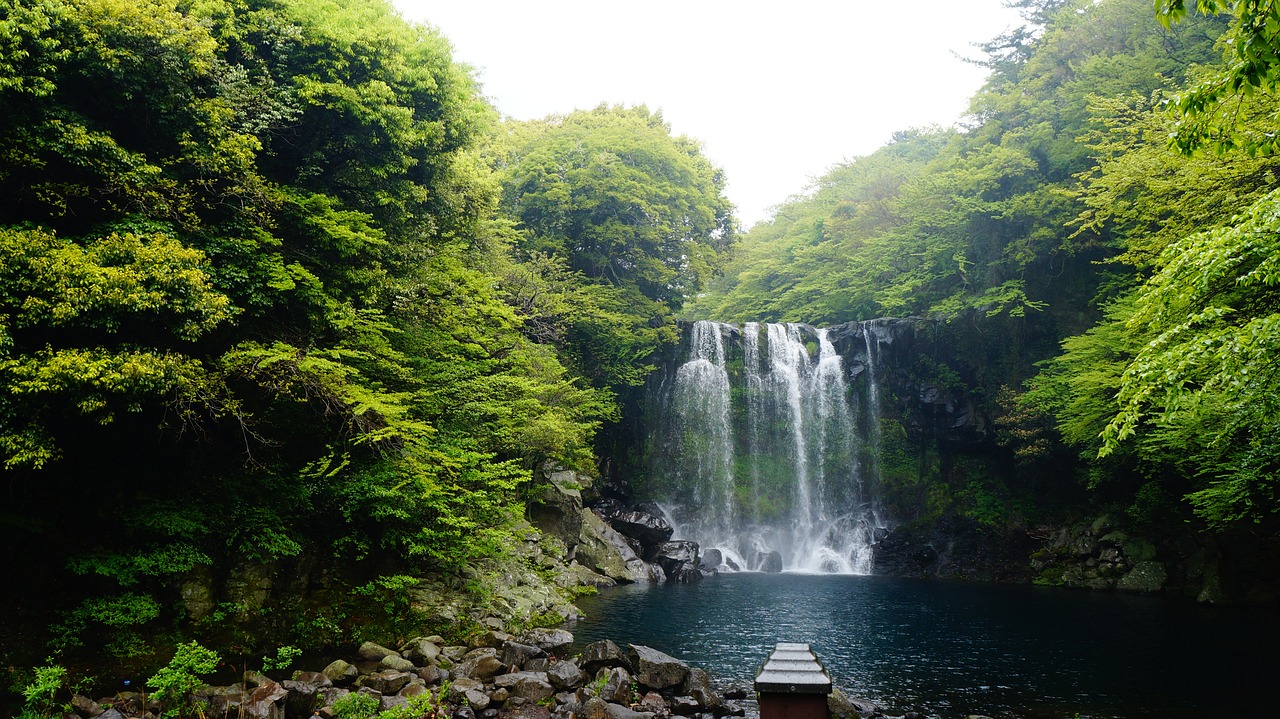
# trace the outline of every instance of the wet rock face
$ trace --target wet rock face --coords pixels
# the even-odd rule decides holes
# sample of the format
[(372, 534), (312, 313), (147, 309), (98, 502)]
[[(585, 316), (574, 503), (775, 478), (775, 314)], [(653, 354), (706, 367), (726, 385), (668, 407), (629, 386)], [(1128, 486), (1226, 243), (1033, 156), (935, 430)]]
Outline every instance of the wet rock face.
[(897, 527), (875, 545), (874, 573), (894, 576), (951, 578), (993, 581), (1029, 581), (1031, 573), (1027, 558), (1039, 543), (1023, 531), (989, 527), (967, 517), (945, 516), (933, 522)]
[(656, 515), (642, 511), (634, 510), (615, 514), (610, 519), (610, 523), (613, 528), (623, 535), (636, 539), (644, 546), (650, 546), (665, 542), (670, 539), (674, 531), (671, 525), (660, 514)]

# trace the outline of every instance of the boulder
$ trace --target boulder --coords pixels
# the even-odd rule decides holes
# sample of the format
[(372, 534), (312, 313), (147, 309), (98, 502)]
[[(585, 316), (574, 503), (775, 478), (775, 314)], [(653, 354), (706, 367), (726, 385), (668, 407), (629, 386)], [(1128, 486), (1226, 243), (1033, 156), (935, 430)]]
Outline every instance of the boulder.
[(590, 478), (570, 471), (556, 471), (547, 476), (547, 483), (539, 487), (539, 491), (529, 504), (527, 512), (530, 522), (545, 534), (560, 539), (571, 549), (577, 542), (577, 537), (581, 530), (583, 503), (580, 489), (590, 484)]
[(467, 677), (482, 680), (488, 679), (498, 674), (505, 672), (507, 668), (496, 656), (497, 652), (492, 648), (479, 648), (468, 653), (459, 664), (454, 667), (452, 672), (455, 677)]
[(514, 641), (509, 641), (502, 648), (501, 661), (508, 666), (523, 668), (527, 661), (546, 656), (546, 652), (535, 646)]
[(373, 642), (364, 642), (357, 651), (358, 656), (362, 659), (368, 661), (379, 661), (388, 656), (400, 656), (398, 652)]
[(621, 667), (613, 667), (606, 669), (601, 669), (596, 678), (596, 682), (600, 684), (598, 696), (609, 702), (628, 704), (632, 701), (632, 686), (633, 678), (627, 670)]
[(361, 685), (372, 689), (381, 694), (395, 694), (412, 680), (413, 676), (407, 672), (391, 670), (382, 670), (366, 676), (361, 679)]
[(550, 654), (557, 654), (567, 649), (572, 645), (574, 638), (570, 632), (562, 629), (536, 628), (527, 631), (520, 635), (521, 642), (537, 647)]
[(650, 691), (641, 698), (638, 707), (638, 711), (655, 713), (670, 714), (670, 707), (666, 700), (657, 692)]
[(695, 688), (710, 689), (710, 678), (708, 674), (705, 670), (698, 668), (690, 668), (688, 672), (681, 688), (681, 692), (686, 695), (690, 695)]
[(669, 540), (674, 532), (672, 526), (662, 517), (639, 511), (630, 511), (616, 514), (609, 521), (610, 525), (621, 534), (635, 539), (645, 546), (654, 546)]
[(436, 660), (440, 656), (441, 650), (437, 644), (424, 637), (419, 637), (411, 640), (400, 648), (400, 654), (405, 658), (424, 666)]
[(762, 553), (759, 565), (759, 571), (770, 573), (780, 573), (783, 568), (783, 564), (781, 554), (775, 550)]
[(590, 508), (597, 515), (606, 520), (610, 520), (615, 516), (626, 511), (622, 504), (615, 499), (605, 497), (593, 503)]
[(1162, 591), (1168, 578), (1167, 571), (1163, 563), (1156, 561), (1142, 561), (1136, 563), (1131, 570), (1116, 582), (1116, 588), (1121, 590), (1147, 593)]
[(725, 716), (742, 717), (746, 715), (745, 707), (735, 702), (725, 701), (714, 712), (717, 717)]
[(241, 716), (251, 719), (284, 719), (285, 713), (283, 700), (290, 694), (285, 688), (273, 680), (254, 689), (247, 701), (240, 706)]
[(698, 566), (698, 555), (699, 547), (697, 543), (685, 540), (676, 540), (661, 543), (652, 550), (651, 561), (661, 567), (667, 580), (682, 583), (689, 583), (699, 581), (704, 578)]
[(97, 702), (85, 696), (79, 694), (75, 694), (72, 699), (71, 704), (72, 708), (78, 716), (88, 719), (92, 719), (104, 713), (103, 707)]
[(844, 692), (837, 687), (833, 687), (831, 692), (828, 696), (827, 702), (828, 706), (828, 714), (831, 719), (858, 719), (859, 715), (857, 709)]
[(359, 670), (354, 666), (345, 661), (338, 659), (331, 663), (321, 671), (335, 686), (343, 686), (348, 685), (355, 681), (359, 676)]
[(508, 687), (512, 697), (522, 699), (532, 704), (538, 704), (553, 696), (555, 691), (552, 685), (547, 681), (548, 677), (545, 673), (537, 672), (520, 672), (509, 676), (519, 677), (516, 681)]
[(321, 690), (332, 687), (332, 681), (324, 674), (315, 672), (300, 672), (295, 679), (281, 682), (281, 686), (288, 691), (285, 708), (287, 716), (296, 717), (310, 717), (313, 711), (323, 704), (321, 700)]
[(576, 552), (575, 559), (581, 566), (614, 580), (627, 583), (652, 581), (649, 568), (636, 554), (623, 537), (592, 511), (584, 510), (582, 514), (583, 521)]
[(631, 668), (631, 661), (628, 655), (610, 640), (606, 639), (589, 644), (583, 649), (580, 660), (581, 669), (589, 675), (595, 675), (601, 668), (618, 667)]
[(700, 712), (700, 707), (697, 701), (691, 697), (687, 696), (675, 696), (671, 702), (671, 712), (680, 716), (691, 716)]
[(482, 648), (490, 648), (501, 649), (508, 641), (512, 641), (515, 638), (511, 635), (501, 631), (492, 629), (482, 633), (474, 638), (472, 642), (475, 647)]
[(390, 655), (382, 658), (378, 665), (380, 669), (405, 672), (410, 672), (416, 670), (415, 665), (410, 661), (400, 656)]
[(546, 673), (550, 683), (559, 690), (570, 690), (575, 689), (583, 685), (585, 677), (577, 665), (569, 661), (560, 661), (550, 665)]
[(437, 667), (429, 665), (419, 670), (418, 675), (423, 682), (429, 686), (438, 684), (448, 678), (448, 672)]
[(683, 662), (652, 648), (630, 644), (629, 657), (637, 679), (641, 685), (660, 690), (682, 685), (689, 674), (689, 666)]
[(723, 552), (716, 548), (702, 550), (699, 562), (699, 567), (702, 568), (718, 570), (721, 565), (725, 564)]

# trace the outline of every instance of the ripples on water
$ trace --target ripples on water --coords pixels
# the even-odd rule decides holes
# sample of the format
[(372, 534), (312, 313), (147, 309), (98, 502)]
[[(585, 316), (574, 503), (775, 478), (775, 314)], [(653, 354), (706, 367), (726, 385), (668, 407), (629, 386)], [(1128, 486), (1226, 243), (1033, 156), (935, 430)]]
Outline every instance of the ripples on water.
[(1006, 717), (1159, 717), (1173, 719), (1255, 716), (1277, 704), (1264, 694), (1280, 671), (1280, 628), (1275, 613), (1197, 607), (1185, 600), (1069, 590), (849, 576), (728, 574), (694, 585), (618, 588), (581, 601), (588, 618), (570, 627), (580, 644), (603, 638), (651, 646), (709, 670), (719, 682), (749, 686), (761, 661), (777, 641), (809, 642), (840, 687), (849, 693), (903, 709), (915, 709), (949, 717), (977, 713)]

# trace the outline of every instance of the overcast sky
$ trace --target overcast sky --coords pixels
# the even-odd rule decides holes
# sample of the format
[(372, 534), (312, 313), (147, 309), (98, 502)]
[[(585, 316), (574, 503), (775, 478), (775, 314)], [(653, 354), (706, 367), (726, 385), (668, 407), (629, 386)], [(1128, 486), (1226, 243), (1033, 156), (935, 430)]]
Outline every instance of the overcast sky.
[(979, 55), (972, 43), (984, 42), (1020, 22), (999, 0), (915, 0), (908, 2), (777, 0), (767, 3), (715, 0), (648, 0), (642, 3), (598, 0), (392, 0), (406, 18), (437, 26), (454, 43), (456, 59), (476, 67), (486, 95), (504, 115), (526, 120), (593, 107), (602, 102), (658, 108), (675, 131), (701, 140), (706, 156), (726, 170), (729, 195), (745, 228), (769, 215), (768, 208), (805, 189), (812, 179), (842, 160), (869, 153), (888, 142), (894, 131), (934, 124), (953, 125), (985, 78), (985, 71), (956, 57)]

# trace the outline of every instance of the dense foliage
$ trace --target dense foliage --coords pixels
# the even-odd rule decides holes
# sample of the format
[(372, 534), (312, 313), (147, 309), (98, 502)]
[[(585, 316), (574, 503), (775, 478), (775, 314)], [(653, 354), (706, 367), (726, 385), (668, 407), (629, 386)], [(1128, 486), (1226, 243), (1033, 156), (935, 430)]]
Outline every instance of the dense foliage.
[[(179, 616), (178, 587), (196, 577), (235, 577), (245, 564), (335, 562), (357, 584), (390, 570), (448, 573), (508, 549), (536, 468), (547, 462), (590, 468), (596, 429), (618, 413), (614, 390), (639, 383), (646, 355), (672, 335), (670, 315), (733, 235), (720, 177), (693, 146), (644, 110), (602, 110), (506, 131), (438, 32), (404, 22), (384, 0), (64, 0), (4, 0), (0, 10), (0, 419), (0, 454), (9, 500), (0, 512), (4, 561), (36, 582), (19, 593), (48, 592), (47, 609), (62, 608), (60, 647), (88, 641), (125, 654), (144, 652), (166, 622)], [(540, 185), (537, 166), (557, 159), (571, 127), (576, 142), (598, 147), (569, 178), (584, 233), (571, 239), (553, 232), (556, 185)], [(523, 175), (508, 201), (547, 211), (501, 217), (498, 167)], [(304, 607), (297, 626), (333, 625)]]
[[(936, 321), (951, 365), (915, 367), (916, 383), (935, 387), (966, 386), (983, 397), (1003, 453), (969, 467), (906, 455), (903, 460), (931, 478), (922, 500), (912, 513), (976, 507), (965, 496), (975, 486), (1007, 503), (1006, 521), (1028, 518), (1014, 506), (1047, 508), (1046, 476), (1056, 487), (1089, 486), (1100, 503), (1120, 501), (1138, 518), (1156, 522), (1185, 495), (1203, 522), (1220, 529), (1261, 522), (1274, 529), (1276, 457), (1270, 430), (1280, 419), (1272, 400), (1274, 201), (1265, 197), (1280, 184), (1280, 163), (1270, 155), (1275, 135), (1276, 11), (1272, 3), (1196, 3), (1198, 13), (1186, 13), (1183, 2), (1157, 2), (1158, 23), (1149, 4), (1136, 0), (1018, 2), (1030, 24), (984, 45), (990, 78), (972, 102), (967, 128), (902, 132), (872, 155), (840, 164), (746, 235), (722, 278), (689, 309), (692, 314), (735, 320), (768, 319), (826, 324), (890, 315), (915, 315)], [(1063, 461), (1063, 444), (1080, 452), (1077, 462)], [(1052, 511), (1080, 512), (1074, 498)], [(885, 480), (915, 482), (904, 469)], [(921, 420), (902, 417), (906, 433)]]

